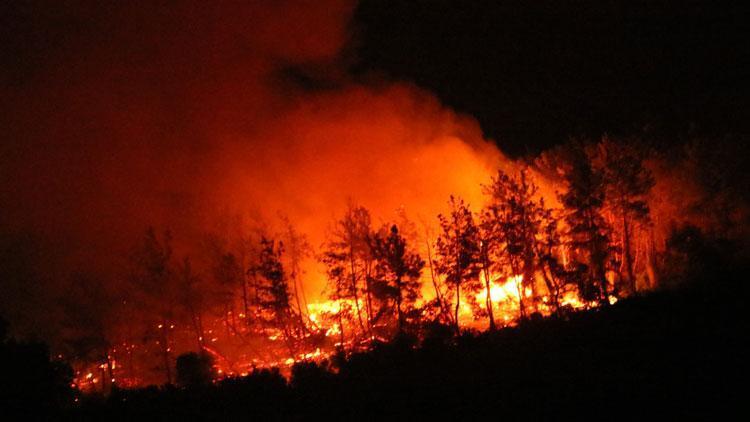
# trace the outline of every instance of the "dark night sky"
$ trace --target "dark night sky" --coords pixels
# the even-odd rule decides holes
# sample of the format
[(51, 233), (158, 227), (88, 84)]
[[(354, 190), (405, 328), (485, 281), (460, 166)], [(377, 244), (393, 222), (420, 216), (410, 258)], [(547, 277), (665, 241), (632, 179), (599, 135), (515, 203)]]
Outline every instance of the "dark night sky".
[[(655, 137), (679, 142), (692, 134), (718, 136), (747, 132), (750, 65), (747, 18), (741, 2), (689, 1), (561, 1), (361, 0), (354, 16), (353, 73), (381, 72), (393, 79), (411, 81), (437, 94), (445, 103), (478, 119), (488, 136), (499, 140), (508, 154), (533, 152), (565, 140), (569, 135), (631, 134), (648, 130)], [(92, 23), (71, 5), (67, 16), (64, 8), (36, 7), (45, 2), (30, 1), (0, 7), (2, 57), (0, 74), (6, 82), (23, 83), (80, 33), (89, 31)]]
[(392, 77), (409, 80), (436, 93), (446, 103), (477, 118), (489, 136), (499, 140), (507, 152), (516, 154), (534, 151), (564, 141), (569, 135), (632, 134), (647, 132), (664, 142), (679, 142), (692, 135), (717, 136), (746, 134), (750, 69), (747, 16), (738, 3), (729, 7), (713, 1), (557, 1), (363, 0), (355, 14), (359, 26), (359, 71), (378, 69)]

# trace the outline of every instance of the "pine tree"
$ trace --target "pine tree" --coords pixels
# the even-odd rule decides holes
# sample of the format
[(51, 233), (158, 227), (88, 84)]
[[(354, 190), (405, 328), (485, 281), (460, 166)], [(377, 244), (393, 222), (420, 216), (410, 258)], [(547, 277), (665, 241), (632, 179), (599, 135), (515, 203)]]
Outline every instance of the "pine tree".
[(631, 294), (636, 292), (636, 283), (632, 251), (632, 237), (635, 224), (647, 224), (649, 220), (649, 208), (645, 198), (654, 184), (653, 176), (643, 165), (643, 155), (634, 144), (629, 144), (622, 142), (615, 142), (608, 137), (604, 137), (597, 146), (596, 153), (596, 162), (603, 175), (605, 192), (605, 204), (619, 221), (621, 235), (620, 248), (622, 256), (620, 272), (624, 274), (627, 283), (626, 287)]
[(266, 324), (280, 330), (283, 334), (290, 352), (294, 356), (296, 348), (295, 342), (302, 332), (301, 320), (293, 308), (291, 302), (291, 296), (288, 277), (283, 265), (284, 246), (282, 242), (262, 236), (260, 242), (260, 252), (257, 265), (251, 270), (258, 278), (258, 299), (256, 304), (259, 308), (261, 316)]
[(532, 293), (532, 298), (537, 299), (537, 294), (534, 283), (534, 278), (538, 268), (538, 242), (543, 222), (548, 213), (542, 201), (536, 199), (538, 188), (528, 177), (527, 170), (523, 169), (516, 178), (501, 171), (492, 180), (492, 184), (486, 188), (486, 193), (490, 196), (490, 200), (482, 214), (483, 238), (487, 239), (495, 271), (503, 273), (503, 268), (507, 263), (513, 275), (523, 275), (523, 281), (519, 287), (519, 306), (522, 319), (526, 317), (525, 295), (528, 288)]
[(179, 289), (180, 293), (178, 297), (181, 305), (192, 325), (198, 347), (198, 352), (202, 351), (204, 347), (204, 341), (203, 314), (206, 296), (201, 288), (202, 284), (201, 278), (193, 271), (191, 262), (189, 257), (184, 257), (182, 264), (177, 268)]
[(150, 325), (149, 329), (154, 325), (158, 328), (157, 336), (161, 351), (166, 380), (167, 384), (172, 384), (171, 355), (171, 344), (172, 340), (170, 332), (175, 317), (177, 289), (171, 261), (172, 255), (171, 241), (172, 237), (168, 230), (160, 241), (154, 229), (149, 227), (144, 236), (131, 255), (131, 280), (135, 289), (136, 296), (144, 308), (143, 312), (153, 312), (156, 321)]
[(438, 273), (444, 275), (447, 283), (455, 293), (454, 323), (456, 332), (460, 329), (458, 316), (461, 300), (461, 290), (474, 291), (481, 289), (481, 284), (479, 280), (481, 265), (479, 229), (475, 223), (473, 215), (468, 206), (462, 199), (451, 196), (449, 203), (452, 212), (447, 216), (442, 215), (438, 216), (442, 232), (438, 237), (436, 244), (437, 259), (435, 263)]
[[(346, 213), (342, 219), (335, 222), (334, 227), (330, 230), (328, 240), (324, 246), (320, 260), (326, 266), (329, 280), (329, 294), (341, 303), (346, 300), (351, 300), (360, 330), (364, 333), (371, 333), (371, 326), (373, 314), (372, 292), (371, 285), (373, 270), (373, 260), (371, 244), (371, 221), (369, 211), (361, 206), (349, 205)], [(366, 309), (365, 319), (362, 312), (360, 296), (364, 293)], [(341, 307), (342, 313), (345, 308)]]
[(382, 286), (380, 290), (385, 292), (387, 297), (395, 303), (398, 333), (403, 332), (405, 323), (405, 312), (412, 310), (416, 301), (420, 295), (421, 285), (420, 276), (425, 263), (418, 254), (408, 249), (406, 239), (400, 234), (396, 225), (392, 225), (389, 231), (385, 227), (373, 238), (373, 246), (376, 263), (376, 283)]
[(281, 217), (284, 228), (283, 238), (286, 246), (286, 251), (290, 282), (293, 287), (294, 302), (295, 302), (298, 314), (306, 319), (309, 323), (314, 324), (308, 317), (307, 300), (302, 279), (303, 273), (302, 264), (303, 260), (312, 256), (312, 249), (305, 235), (298, 232), (291, 222), (287, 217)]
[(586, 276), (579, 282), (580, 293), (585, 300), (592, 300), (597, 299), (602, 303), (608, 303), (607, 281), (605, 276), (607, 260), (611, 257), (612, 249), (610, 242), (610, 229), (602, 214), (605, 196), (605, 175), (593, 166), (582, 145), (574, 143), (568, 151), (568, 167), (563, 176), (567, 188), (566, 192), (559, 194), (559, 198), (565, 209), (565, 221), (567, 225), (567, 243), (571, 249), (587, 259)]
[(558, 219), (553, 211), (545, 207), (543, 197), (539, 202), (543, 211), (540, 236), (535, 246), (535, 252), (538, 258), (539, 262), (540, 271), (550, 296), (550, 300), (555, 313), (558, 314), (560, 310), (560, 300), (563, 286), (567, 283), (568, 277), (568, 273), (558, 259), (556, 251), (562, 244), (560, 237), (558, 226)]

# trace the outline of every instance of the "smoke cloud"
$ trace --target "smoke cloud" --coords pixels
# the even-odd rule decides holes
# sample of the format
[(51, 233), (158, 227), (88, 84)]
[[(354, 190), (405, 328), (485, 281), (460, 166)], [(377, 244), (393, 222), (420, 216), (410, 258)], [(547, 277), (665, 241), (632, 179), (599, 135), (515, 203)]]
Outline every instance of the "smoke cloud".
[[(14, 52), (1, 71), (0, 125), (4, 138), (0, 159), (0, 232), (3, 236), (4, 310), (16, 328), (45, 337), (43, 319), (57, 319), (56, 298), (71, 273), (86, 271), (117, 284), (127, 252), (148, 225), (171, 229), (181, 252), (188, 253), (201, 234), (229, 213), (268, 220), (285, 213), (316, 247), (323, 241), (326, 227), (353, 200), (371, 209), (376, 221), (391, 219), (400, 207), (412, 217), (432, 220), (444, 207), (450, 193), (462, 196), (474, 205), (481, 200), (481, 185), (506, 158), (483, 135), (476, 121), (445, 108), (434, 96), (404, 82), (380, 80), (364, 83), (347, 76), (347, 63), (352, 60), (351, 17), (355, 5), (350, 1), (163, 2), (146, 7), (105, 5), (98, 2), (29, 2), (8, 6), (4, 51)], [(317, 293), (322, 286), (317, 283), (310, 290)]]

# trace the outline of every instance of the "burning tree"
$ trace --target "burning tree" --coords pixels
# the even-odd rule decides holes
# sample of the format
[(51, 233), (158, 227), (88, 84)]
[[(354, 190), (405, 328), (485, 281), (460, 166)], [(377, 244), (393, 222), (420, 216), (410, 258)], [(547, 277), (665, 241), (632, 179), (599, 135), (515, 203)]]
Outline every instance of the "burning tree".
[(176, 312), (176, 304), (175, 299), (178, 293), (174, 275), (171, 265), (172, 252), (171, 243), (171, 234), (168, 230), (160, 241), (153, 228), (148, 228), (143, 238), (131, 255), (131, 280), (138, 303), (143, 307), (142, 311), (148, 315), (153, 315), (154, 320), (149, 325), (149, 332), (155, 325), (157, 329), (157, 342), (161, 349), (163, 367), (167, 383), (172, 384), (171, 355), (171, 331)]
[(313, 251), (305, 235), (298, 232), (290, 220), (285, 216), (281, 218), (284, 230), (283, 234), (289, 271), (289, 276), (293, 289), (296, 308), (299, 315), (314, 325), (307, 313), (307, 299), (302, 278), (304, 272), (302, 268), (302, 261), (312, 256)]
[(568, 167), (563, 175), (567, 191), (558, 196), (565, 209), (565, 221), (568, 227), (567, 242), (572, 250), (587, 259), (586, 274), (579, 279), (579, 290), (585, 300), (598, 300), (602, 303), (608, 303), (608, 295), (606, 274), (607, 262), (613, 251), (610, 242), (610, 228), (602, 214), (604, 205), (606, 181), (603, 172), (593, 166), (583, 147), (577, 144), (567, 150)]
[(596, 145), (595, 161), (603, 175), (606, 204), (615, 218), (619, 223), (620, 237), (621, 265), (620, 272), (625, 278), (627, 291), (631, 294), (636, 292), (636, 281), (632, 250), (634, 224), (649, 224), (649, 207), (645, 198), (654, 184), (653, 176), (643, 165), (643, 154), (631, 143), (621, 143), (613, 142), (609, 137), (604, 137), (600, 143)]
[(206, 236), (204, 243), (209, 262), (209, 271), (216, 285), (213, 295), (223, 308), (221, 312), (226, 330), (232, 330), (235, 335), (240, 332), (242, 327), (238, 327), (235, 311), (236, 299), (239, 290), (241, 297), (241, 314), (248, 318), (251, 312), (251, 292), (248, 285), (248, 269), (255, 264), (253, 260), (257, 258), (257, 239), (240, 235), (231, 240), (229, 236), (224, 236), (214, 233)]
[(445, 276), (445, 280), (455, 293), (454, 323), (456, 332), (460, 329), (458, 316), (461, 300), (461, 288), (465, 287), (467, 291), (475, 291), (481, 288), (479, 277), (481, 266), (481, 249), (479, 233), (479, 229), (475, 223), (473, 215), (468, 206), (462, 199), (451, 196), (449, 202), (451, 209), (450, 215), (446, 217), (440, 213), (438, 217), (442, 231), (437, 238), (436, 245), (437, 258), (435, 265), (438, 272)]
[(292, 299), (289, 288), (289, 280), (284, 268), (282, 261), (284, 250), (283, 244), (272, 239), (262, 236), (260, 242), (260, 253), (258, 264), (250, 270), (258, 277), (257, 290), (258, 294), (256, 306), (258, 306), (259, 314), (266, 325), (281, 330), (291, 355), (295, 356), (296, 351), (295, 341), (302, 337), (304, 325), (299, 315), (293, 308), (291, 304)]
[(105, 391), (110, 381), (113, 377), (113, 368), (111, 356), (111, 351), (114, 340), (113, 327), (116, 322), (114, 308), (112, 304), (117, 302), (116, 296), (108, 289), (106, 284), (99, 278), (85, 273), (75, 273), (71, 278), (60, 301), (63, 310), (61, 330), (64, 336), (67, 353), (77, 361), (85, 363), (96, 362), (102, 372), (101, 391)]
[(552, 209), (545, 208), (543, 198), (540, 201), (540, 205), (543, 210), (541, 228), (538, 240), (535, 244), (535, 252), (538, 258), (542, 277), (549, 293), (551, 302), (555, 313), (559, 313), (560, 309), (560, 301), (562, 290), (565, 284), (575, 281), (574, 277), (575, 273), (567, 271), (562, 263), (558, 260), (557, 250), (562, 246), (558, 226), (559, 221)]
[(395, 307), (397, 322), (397, 328), (399, 333), (403, 332), (406, 321), (405, 315), (413, 310), (416, 301), (420, 295), (421, 285), (420, 276), (425, 263), (418, 254), (408, 249), (406, 239), (400, 234), (396, 225), (392, 225), (388, 231), (385, 227), (373, 238), (373, 248), (376, 261), (376, 278), (375, 285), (379, 286), (377, 290), (383, 292), (386, 299), (395, 302)]
[[(492, 180), (492, 184), (484, 189), (491, 199), (482, 214), (482, 226), (483, 238), (487, 243), (488, 267), (492, 267), (496, 272), (505, 273), (504, 269), (506, 265), (510, 267), (511, 275), (523, 275), (522, 282), (518, 287), (519, 304), (521, 319), (526, 318), (525, 302), (526, 290), (531, 290), (532, 299), (536, 300), (537, 294), (534, 283), (534, 278), (538, 268), (539, 235), (544, 221), (550, 217), (550, 211), (545, 208), (542, 199), (536, 199), (538, 187), (530, 180), (525, 169), (520, 172), (518, 177), (513, 177), (501, 171)], [(491, 271), (487, 271), (488, 277)]]
[[(326, 265), (329, 281), (329, 294), (332, 299), (339, 302), (339, 318), (342, 342), (344, 337), (343, 332), (343, 316), (341, 312), (345, 312), (344, 302), (348, 300), (352, 302), (359, 327), (362, 332), (372, 333), (372, 323), (373, 309), (371, 284), (374, 259), (372, 254), (371, 241), (371, 221), (369, 211), (363, 207), (350, 204), (344, 217), (336, 222), (329, 234), (329, 239), (323, 247), (323, 252), (319, 260)], [(360, 297), (363, 292), (365, 296), (366, 316), (363, 320)], [(360, 286), (364, 283), (364, 289)]]
[(207, 294), (202, 288), (203, 281), (194, 271), (189, 257), (185, 257), (182, 263), (178, 268), (179, 300), (191, 324), (195, 337), (199, 352), (203, 350), (205, 343), (205, 336), (203, 320), (203, 315), (207, 300)]

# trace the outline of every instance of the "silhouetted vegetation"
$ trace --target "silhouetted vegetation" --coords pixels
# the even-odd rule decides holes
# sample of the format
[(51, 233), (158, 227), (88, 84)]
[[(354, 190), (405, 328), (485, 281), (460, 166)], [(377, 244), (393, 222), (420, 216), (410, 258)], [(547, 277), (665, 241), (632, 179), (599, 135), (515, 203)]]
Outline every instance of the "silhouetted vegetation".
[(321, 362), (297, 362), (288, 383), (277, 370), (259, 369), (245, 377), (225, 379), (209, 387), (193, 385), (183, 388), (152, 388), (116, 391), (105, 402), (79, 407), (73, 415), (124, 418), (146, 417), (205, 418), (246, 417), (285, 419), (309, 418), (344, 419), (368, 415), (402, 415), (470, 418), (485, 414), (500, 414), (505, 417), (605, 419), (623, 417), (716, 417), (739, 409), (743, 393), (735, 386), (743, 381), (747, 367), (742, 293), (747, 290), (743, 274), (737, 272), (717, 288), (711, 275), (691, 287), (621, 301), (618, 305), (593, 311), (570, 313), (561, 318), (528, 319), (520, 327), (482, 333), (465, 332), (455, 338), (449, 326), (441, 336), (436, 329), (416, 347), (417, 338), (400, 336), (389, 343), (374, 344), (372, 350)]
[(74, 392), (71, 386), (73, 378), (73, 371), (67, 363), (59, 360), (51, 360), (48, 347), (40, 342), (17, 341), (6, 337), (7, 333), (7, 323), (0, 317), (0, 408), (7, 417), (15, 414), (40, 415), (53, 414), (73, 404)]
[(478, 419), (479, 413), (497, 419), (597, 419), (657, 417), (669, 420), (692, 416), (718, 420), (720, 411), (736, 410), (743, 392), (729, 385), (746, 381), (744, 320), (750, 265), (750, 169), (742, 80), (747, 79), (737, 59), (740, 9), (665, 2), (538, 2), (379, 1), (347, 1), (223, 2), (169, 1), (153, 9), (129, 2), (49, 2), (34, 0), (0, 5), (5, 63), (0, 68), (0, 128), (0, 316), (0, 392), (0, 418), (21, 413), (27, 419), (346, 419), (395, 415), (388, 419)]
[(177, 381), (178, 385), (189, 387), (193, 387), (209, 385), (216, 376), (215, 370), (213, 366), (215, 361), (208, 353), (200, 353), (190, 352), (178, 356), (176, 361)]
[[(685, 181), (673, 171), (694, 168), (692, 146), (673, 164), (636, 141), (603, 139), (597, 142), (574, 141), (496, 174), (484, 188), (486, 203), (475, 212), (465, 200), (450, 196), (447, 213), (438, 215), (434, 237), (427, 224), (421, 236), (404, 212), (374, 230), (369, 209), (351, 202), (342, 216), (334, 220), (318, 253), (284, 216), (279, 232), (263, 224), (248, 233), (242, 225), (204, 236), (199, 250), (176, 247), (172, 232), (147, 229), (128, 256), (125, 291), (108, 290), (104, 282), (83, 272), (71, 276), (64, 300), (65, 356), (77, 370), (51, 362), (45, 345), (4, 340), (3, 359), (9, 379), (20, 383), (3, 385), (4, 398), (15, 407), (54, 411), (73, 406), (82, 414), (132, 417), (149, 414), (188, 415), (246, 414), (261, 417), (296, 417), (310, 412), (349, 418), (363, 412), (405, 413), (434, 411), (459, 416), (482, 411), (550, 417), (560, 412), (598, 413), (627, 406), (695, 402), (699, 395), (723, 404), (728, 399), (707, 388), (734, 371), (733, 343), (740, 335), (741, 303), (747, 248), (742, 221), (748, 210), (739, 189), (714, 165)], [(324, 301), (308, 303), (304, 282), (311, 260), (325, 267)], [(14, 255), (19, 250), (9, 243), (2, 273), (26, 281), (30, 273)], [(695, 198), (685, 210), (663, 193), (677, 187)], [(81, 404), (71, 400), (78, 387), (85, 393)], [(711, 183), (725, 187), (732, 195), (717, 194)], [(435, 297), (425, 297), (427, 276)]]

